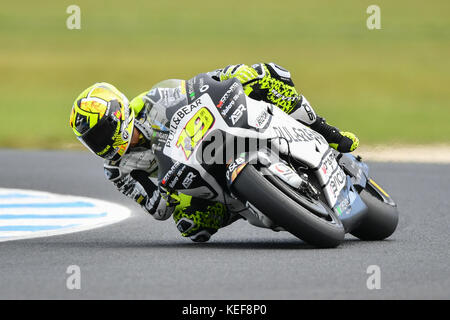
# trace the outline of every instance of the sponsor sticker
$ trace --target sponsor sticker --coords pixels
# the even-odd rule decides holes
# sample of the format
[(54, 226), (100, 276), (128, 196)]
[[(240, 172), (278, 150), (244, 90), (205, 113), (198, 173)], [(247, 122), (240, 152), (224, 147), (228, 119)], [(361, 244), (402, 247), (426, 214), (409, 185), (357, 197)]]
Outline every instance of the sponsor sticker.
[(325, 185), (326, 194), (331, 206), (334, 206), (341, 191), (344, 187), (346, 183), (346, 176), (342, 169), (339, 166), (338, 168), (331, 176), (329, 182)]
[(268, 112), (264, 111), (261, 114), (256, 117), (256, 122), (255, 126), (258, 128), (263, 128), (266, 124), (269, 118), (269, 116)]
[(189, 188), (193, 181), (196, 177), (196, 176), (193, 172), (189, 172), (186, 176), (182, 183), (183, 187), (187, 189)]
[(316, 140), (319, 144), (325, 143), (323, 144), (328, 144), (323, 136), (313, 130), (306, 128), (289, 127), (283, 126), (274, 126), (273, 128), (279, 138), (280, 137), (285, 138), (289, 142), (304, 142)]
[(186, 125), (181, 132), (177, 140), (176, 146), (182, 149), (184, 153), (186, 160), (188, 160), (197, 146), (202, 140), (209, 130), (214, 126), (215, 119), (211, 112), (205, 107), (199, 110), (186, 124)]
[(330, 151), (325, 157), (320, 166), (319, 167), (319, 180), (321, 184), (321, 185), (325, 185), (330, 179), (330, 178), (334, 171), (338, 168), (338, 164), (332, 152)]
[(235, 125), (241, 118), (244, 113), (245, 110), (247, 110), (245, 106), (242, 104), (240, 105), (239, 105), (230, 117), (229, 119), (231, 120), (233, 125)]
[(234, 82), (225, 93), (221, 98), (218, 104), (217, 103), (217, 108), (221, 108), (226, 101), (235, 89), (237, 89), (239, 86), (238, 82)]
[(169, 148), (173, 140), (176, 132), (181, 121), (188, 115), (196, 109), (201, 105), (203, 104), (201, 98), (199, 98), (189, 105), (185, 106), (181, 108), (173, 115), (171, 120), (169, 130), (169, 134), (166, 143), (166, 144)]
[(230, 182), (233, 182), (241, 170), (245, 167), (246, 163), (244, 158), (238, 158), (230, 164), (227, 169), (226, 175), (226, 179)]

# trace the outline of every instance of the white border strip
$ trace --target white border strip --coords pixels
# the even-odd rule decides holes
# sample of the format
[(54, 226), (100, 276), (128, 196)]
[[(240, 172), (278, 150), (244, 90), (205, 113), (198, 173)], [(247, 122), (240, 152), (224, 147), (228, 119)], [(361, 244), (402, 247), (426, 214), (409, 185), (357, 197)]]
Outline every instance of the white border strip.
[(119, 222), (131, 216), (131, 210), (124, 206), (114, 203), (102, 200), (87, 197), (83, 197), (53, 193), (41, 191), (22, 189), (18, 189), (0, 188), (0, 191), (9, 191), (17, 193), (27, 193), (38, 196), (47, 197), (63, 197), (68, 200), (75, 201), (83, 201), (93, 203), (96, 207), (100, 208), (106, 212), (108, 212), (106, 219), (104, 218), (95, 223), (81, 226), (45, 231), (34, 232), (31, 234), (22, 236), (3, 238), (0, 237), (0, 242), (20, 240), (54, 236), (79, 232), (98, 228)]

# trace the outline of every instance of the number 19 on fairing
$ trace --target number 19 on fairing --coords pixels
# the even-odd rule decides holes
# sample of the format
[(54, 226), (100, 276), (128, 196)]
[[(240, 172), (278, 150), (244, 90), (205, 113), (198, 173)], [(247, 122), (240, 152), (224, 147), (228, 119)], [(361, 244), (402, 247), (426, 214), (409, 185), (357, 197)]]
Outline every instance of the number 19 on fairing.
[(213, 125), (214, 123), (214, 117), (207, 108), (202, 108), (189, 120), (178, 138), (176, 146), (181, 147), (183, 151), (187, 160), (191, 156), (192, 152)]

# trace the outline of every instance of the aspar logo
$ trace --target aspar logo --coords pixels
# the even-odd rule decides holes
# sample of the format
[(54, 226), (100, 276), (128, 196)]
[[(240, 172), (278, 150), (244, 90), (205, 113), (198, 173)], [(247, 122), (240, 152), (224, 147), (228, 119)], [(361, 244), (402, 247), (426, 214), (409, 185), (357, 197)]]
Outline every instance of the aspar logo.
[(234, 82), (229, 88), (226, 92), (222, 97), (217, 105), (217, 108), (221, 108), (225, 102), (229, 97), (234, 90), (239, 86), (238, 82)]
[(129, 217), (130, 213), (129, 209), (123, 206), (109, 202), (90, 198), (19, 189), (0, 189), (0, 241), (6, 241), (59, 235), (87, 230), (118, 222)]
[(199, 107), (202, 103), (201, 98), (199, 98), (191, 104), (187, 106), (185, 106), (179, 109), (173, 116), (170, 123), (169, 133), (168, 138), (166, 142), (166, 146), (170, 146), (175, 134), (182, 119), (189, 114), (195, 109)]
[(189, 188), (193, 181), (193, 180), (196, 176), (193, 172), (189, 172), (185, 178), (182, 183), (183, 187), (187, 189)]
[(242, 104), (240, 105), (239, 105), (230, 117), (230, 121), (231, 120), (233, 125), (234, 125), (239, 121), (243, 114), (243, 113), (246, 109), (244, 105)]

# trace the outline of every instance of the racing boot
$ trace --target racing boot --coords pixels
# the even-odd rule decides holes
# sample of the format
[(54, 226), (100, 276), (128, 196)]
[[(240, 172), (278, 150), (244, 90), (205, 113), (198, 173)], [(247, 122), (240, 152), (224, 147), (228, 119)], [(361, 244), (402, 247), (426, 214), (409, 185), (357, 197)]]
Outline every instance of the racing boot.
[(225, 205), (219, 202), (214, 202), (203, 199), (194, 198), (188, 195), (180, 194), (180, 204), (177, 206), (173, 215), (177, 228), (183, 237), (188, 237), (195, 242), (205, 242), (209, 240), (212, 235), (216, 233), (219, 229), (228, 225), (241, 218), (241, 215), (230, 213), (227, 209)]

